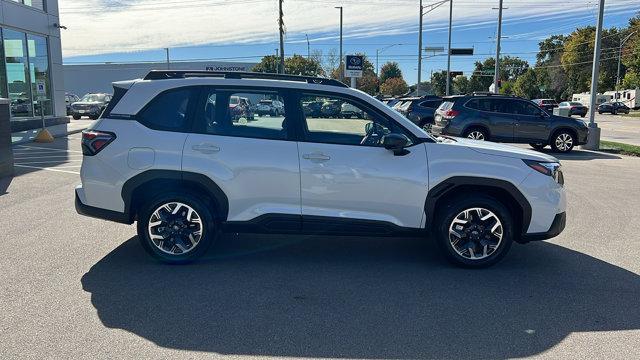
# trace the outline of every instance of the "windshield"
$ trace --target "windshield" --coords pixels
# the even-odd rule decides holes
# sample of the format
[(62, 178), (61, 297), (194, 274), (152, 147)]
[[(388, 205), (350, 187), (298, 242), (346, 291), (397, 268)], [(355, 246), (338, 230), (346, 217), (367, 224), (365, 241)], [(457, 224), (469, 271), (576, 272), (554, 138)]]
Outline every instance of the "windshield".
[(105, 95), (99, 94), (85, 94), (81, 100), (83, 102), (101, 102), (105, 100)]

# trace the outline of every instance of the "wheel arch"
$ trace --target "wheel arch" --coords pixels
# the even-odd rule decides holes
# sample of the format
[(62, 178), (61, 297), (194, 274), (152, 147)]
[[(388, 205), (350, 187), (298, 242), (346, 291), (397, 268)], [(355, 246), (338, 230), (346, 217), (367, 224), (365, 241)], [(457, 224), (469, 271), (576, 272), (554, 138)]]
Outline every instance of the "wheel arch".
[[(514, 234), (519, 235), (525, 234), (530, 224), (532, 213), (531, 205), (526, 198), (515, 185), (508, 181), (496, 179), (477, 177), (460, 176), (448, 178), (429, 190), (425, 203), (425, 222), (427, 225), (434, 224), (437, 218), (437, 210), (443, 206), (448, 201), (455, 197), (480, 193), (491, 196), (505, 205), (511, 212), (516, 225)], [(516, 241), (519, 241), (520, 236), (516, 236)]]
[(227, 196), (215, 182), (207, 176), (195, 173), (172, 170), (147, 170), (133, 177), (125, 182), (122, 188), (121, 194), (125, 205), (125, 213), (132, 220), (134, 220), (140, 207), (144, 200), (161, 192), (165, 192), (169, 190), (185, 190), (202, 196), (211, 203), (216, 212), (214, 216), (222, 221), (226, 221), (228, 214), (229, 205)]

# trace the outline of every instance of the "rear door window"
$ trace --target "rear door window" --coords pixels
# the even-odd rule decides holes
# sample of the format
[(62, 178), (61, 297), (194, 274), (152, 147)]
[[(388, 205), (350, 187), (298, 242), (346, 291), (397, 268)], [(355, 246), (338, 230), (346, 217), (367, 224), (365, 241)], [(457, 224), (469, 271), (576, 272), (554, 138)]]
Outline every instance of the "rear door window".
[(163, 92), (155, 97), (137, 116), (139, 122), (148, 127), (156, 130), (173, 131), (187, 131), (189, 127), (190, 116), (189, 111), (194, 99), (197, 96), (195, 88), (179, 88)]

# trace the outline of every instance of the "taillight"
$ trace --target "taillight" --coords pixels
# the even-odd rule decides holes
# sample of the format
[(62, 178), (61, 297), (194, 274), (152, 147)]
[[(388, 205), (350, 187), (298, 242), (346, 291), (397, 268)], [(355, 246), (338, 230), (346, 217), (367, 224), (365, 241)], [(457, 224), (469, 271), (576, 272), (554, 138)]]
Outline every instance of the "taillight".
[(103, 149), (116, 138), (115, 134), (110, 132), (106, 132), (91, 130), (86, 130), (82, 132), (82, 150), (84, 155), (91, 156), (95, 155)]
[(442, 117), (445, 119), (450, 120), (456, 117), (460, 112), (456, 110), (450, 109), (443, 112)]

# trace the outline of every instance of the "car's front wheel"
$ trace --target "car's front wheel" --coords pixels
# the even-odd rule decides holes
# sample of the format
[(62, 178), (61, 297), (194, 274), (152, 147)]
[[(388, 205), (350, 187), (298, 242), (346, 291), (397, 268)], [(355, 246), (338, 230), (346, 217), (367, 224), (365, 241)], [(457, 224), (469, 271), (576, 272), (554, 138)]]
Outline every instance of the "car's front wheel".
[(436, 233), (436, 240), (442, 252), (449, 261), (456, 265), (465, 267), (478, 268), (491, 266), (503, 258), (510, 248), (513, 240), (514, 224), (509, 211), (502, 203), (491, 197), (483, 195), (459, 196), (450, 201), (442, 211)]
[(554, 151), (566, 153), (566, 152), (570, 152), (573, 148), (575, 144), (575, 139), (574, 135), (570, 132), (565, 130), (562, 130), (555, 133), (553, 137), (551, 142), (551, 146)]
[(78, 120), (82, 117), (79, 115), (74, 115), (72, 116), (74, 120)]
[(156, 258), (164, 262), (176, 264), (191, 262), (203, 254), (219, 235), (219, 227), (209, 209), (213, 208), (200, 198), (188, 193), (168, 193), (159, 195), (143, 204), (138, 215), (137, 229), (140, 242), (146, 251)]
[(529, 145), (534, 149), (538, 151), (541, 151), (547, 145), (543, 143), (530, 143)]

